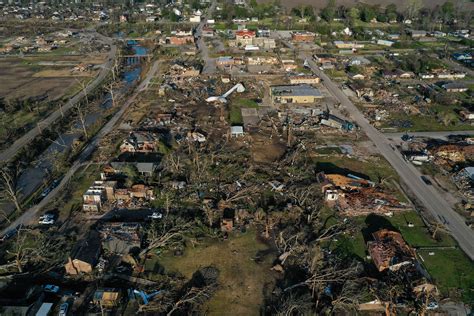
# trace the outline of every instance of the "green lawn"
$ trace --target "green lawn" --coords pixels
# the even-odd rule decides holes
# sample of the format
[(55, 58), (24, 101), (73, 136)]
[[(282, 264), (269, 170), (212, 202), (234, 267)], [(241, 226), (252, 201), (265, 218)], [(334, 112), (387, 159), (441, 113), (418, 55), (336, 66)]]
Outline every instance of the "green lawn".
[(355, 158), (343, 157), (316, 157), (312, 160), (315, 163), (316, 171), (323, 171), (329, 173), (339, 173), (350, 172), (354, 174), (362, 174), (368, 176), (372, 181), (377, 182), (381, 179), (391, 179), (398, 180), (398, 175), (384, 158), (380, 157), (375, 157), (370, 161), (362, 161)]
[(239, 99), (232, 101), (232, 102), (229, 107), (229, 116), (230, 124), (233, 125), (239, 125), (243, 124), (243, 120), (241, 112), (241, 108), (258, 108), (258, 104), (253, 100), (249, 99)]
[(433, 278), (443, 294), (461, 298), (465, 303), (474, 304), (474, 264), (460, 249), (447, 249), (443, 250), (435, 250), (431, 257), (428, 253), (431, 251), (421, 250), (417, 253), (423, 258), (422, 262)]
[[(424, 131), (444, 131), (467, 130), (474, 130), (474, 126), (464, 123), (459, 120), (458, 115), (454, 111), (454, 107), (449, 109), (444, 109), (443, 112), (449, 113), (453, 113), (457, 119), (454, 122), (454, 124), (445, 125), (438, 121), (434, 115), (413, 115), (408, 117), (405, 113), (392, 113), (389, 120), (388, 120), (383, 124), (382, 128), (389, 128), (394, 127), (401, 131), (409, 131), (413, 132)], [(408, 127), (402, 127), (392, 126), (393, 121), (410, 121), (412, 126)]]

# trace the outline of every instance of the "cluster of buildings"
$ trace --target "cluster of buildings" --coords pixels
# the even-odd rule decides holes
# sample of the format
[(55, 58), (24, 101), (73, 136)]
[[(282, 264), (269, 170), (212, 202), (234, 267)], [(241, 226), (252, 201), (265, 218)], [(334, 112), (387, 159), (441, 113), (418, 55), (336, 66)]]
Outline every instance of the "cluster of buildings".
[(230, 47), (238, 47), (242, 48), (246, 51), (257, 51), (261, 49), (264, 50), (271, 50), (276, 48), (276, 44), (275, 39), (265, 36), (265, 34), (251, 30), (246, 29), (236, 30), (234, 34), (235, 39), (229, 40), (228, 43)]
[(109, 180), (105, 181), (99, 180), (101, 181), (95, 181), (86, 191), (83, 195), (83, 210), (87, 212), (98, 212), (103, 211), (103, 207), (106, 203), (110, 204), (115, 203), (120, 206), (135, 207), (140, 206), (143, 202), (147, 202), (154, 199), (154, 192), (152, 188), (142, 184), (135, 184), (128, 188), (120, 188), (117, 181)]

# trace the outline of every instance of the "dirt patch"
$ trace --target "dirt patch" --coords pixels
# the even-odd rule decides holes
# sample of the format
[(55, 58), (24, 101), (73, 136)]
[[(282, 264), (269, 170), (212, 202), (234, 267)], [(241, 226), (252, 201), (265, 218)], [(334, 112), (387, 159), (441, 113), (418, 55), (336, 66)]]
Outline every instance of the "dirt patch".
[(278, 160), (285, 154), (286, 150), (286, 145), (276, 140), (270, 143), (262, 140), (252, 141), (251, 151), (253, 160), (258, 163), (270, 163)]
[(33, 75), (33, 77), (38, 78), (43, 78), (74, 77), (88, 77), (95, 76), (97, 72), (73, 72), (69, 69), (65, 68), (67, 69), (53, 69), (43, 70), (38, 72)]

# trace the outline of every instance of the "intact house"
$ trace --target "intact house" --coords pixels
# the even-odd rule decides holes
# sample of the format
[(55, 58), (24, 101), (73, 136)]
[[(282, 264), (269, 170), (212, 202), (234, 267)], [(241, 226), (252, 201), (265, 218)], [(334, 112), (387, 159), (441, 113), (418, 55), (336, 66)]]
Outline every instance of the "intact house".
[(366, 58), (362, 56), (356, 56), (358, 57), (353, 57), (349, 62), (348, 64), (351, 66), (366, 66), (372, 63), (371, 62), (371, 61)]
[(378, 41), (377, 39), (377, 44), (382, 46), (386, 46), (390, 47), (394, 44), (396, 43), (394, 42), (389, 40), (385, 40), (379, 39)]
[(465, 84), (456, 82), (449, 82), (451, 83), (446, 83), (442, 85), (442, 89), (443, 88), (448, 92), (464, 92), (468, 91), (468, 87)]
[(307, 84), (312, 85), (320, 83), (320, 78), (316, 76), (312, 75), (291, 75), (293, 76), (289, 76), (289, 80), (290, 84)]
[(175, 35), (174, 36), (170, 36), (165, 39), (166, 44), (168, 44), (176, 46), (180, 46), (184, 45), (193, 44), (194, 42), (194, 37), (191, 35), (185, 35), (181, 36)]
[(384, 79), (409, 79), (414, 77), (415, 76), (413, 72), (407, 71), (405, 71), (397, 69), (398, 70), (391, 71), (393, 70), (384, 70), (382, 71), (382, 75)]
[(246, 47), (247, 49), (252, 48), (273, 49), (276, 47), (276, 43), (275, 39), (266, 37), (256, 37), (256, 32), (251, 30), (243, 29), (244, 30), (239, 30), (235, 32), (235, 40), (229, 41), (229, 46), (234, 47), (238, 46), (239, 47)]
[(120, 151), (123, 153), (128, 152), (133, 153), (137, 152), (144, 153), (155, 152), (157, 148), (156, 149), (157, 143), (157, 139), (155, 135), (151, 133), (145, 132), (131, 132), (128, 137), (124, 140), (120, 146)]
[(230, 129), (231, 137), (235, 137), (236, 138), (244, 136), (244, 131), (243, 126), (231, 126)]
[(253, 40), (256, 36), (256, 32), (251, 30), (243, 29), (244, 30), (239, 30), (235, 32), (235, 41), (237, 46), (242, 46), (251, 45), (253, 44)]
[(290, 103), (297, 104), (303, 104), (314, 103), (318, 100), (323, 98), (323, 96), (319, 90), (307, 84), (301, 84), (297, 85), (292, 85), (272, 86), (270, 90), (271, 97), (273, 104), (286, 104)]
[(312, 32), (302, 31), (300, 32), (291, 32), (291, 37), (293, 42), (308, 42), (310, 43), (314, 42), (316, 34)]
[(399, 232), (391, 231), (386, 229), (382, 229), (373, 233), (374, 240), (367, 243), (368, 251), (375, 265), (380, 272), (387, 270), (395, 271), (399, 270), (402, 266), (412, 264), (415, 260), (415, 255), (414, 251), (405, 241)]
[(66, 273), (70, 275), (77, 275), (85, 273), (91, 273), (98, 262), (101, 252), (101, 242), (99, 234), (95, 231), (91, 231), (87, 238), (79, 240), (73, 248), (71, 253), (65, 266)]
[(358, 43), (354, 42), (338, 41), (334, 41), (333, 43), (337, 48), (342, 49), (353, 49), (364, 48), (365, 45), (363, 44)]
[(427, 36), (427, 32), (423, 30), (414, 30), (410, 29), (405, 32), (413, 38), (413, 39), (418, 38), (426, 37)]
[(348, 77), (353, 80), (363, 80), (365, 79), (365, 75), (364, 75), (360, 73), (348, 73)]

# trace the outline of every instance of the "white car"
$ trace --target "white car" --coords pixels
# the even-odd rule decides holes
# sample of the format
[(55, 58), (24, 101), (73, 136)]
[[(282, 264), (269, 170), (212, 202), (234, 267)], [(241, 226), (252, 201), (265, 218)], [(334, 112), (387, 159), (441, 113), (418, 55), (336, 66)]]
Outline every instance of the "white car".
[(66, 316), (68, 311), (69, 304), (68, 303), (64, 303), (60, 305), (59, 316)]
[(55, 220), (53, 215), (47, 214), (48, 215), (41, 216), (39, 219), (39, 224), (46, 225), (51, 225), (55, 223)]
[(160, 219), (164, 216), (160, 213), (158, 212), (153, 212), (151, 216), (150, 214), (150, 218), (153, 219)]

